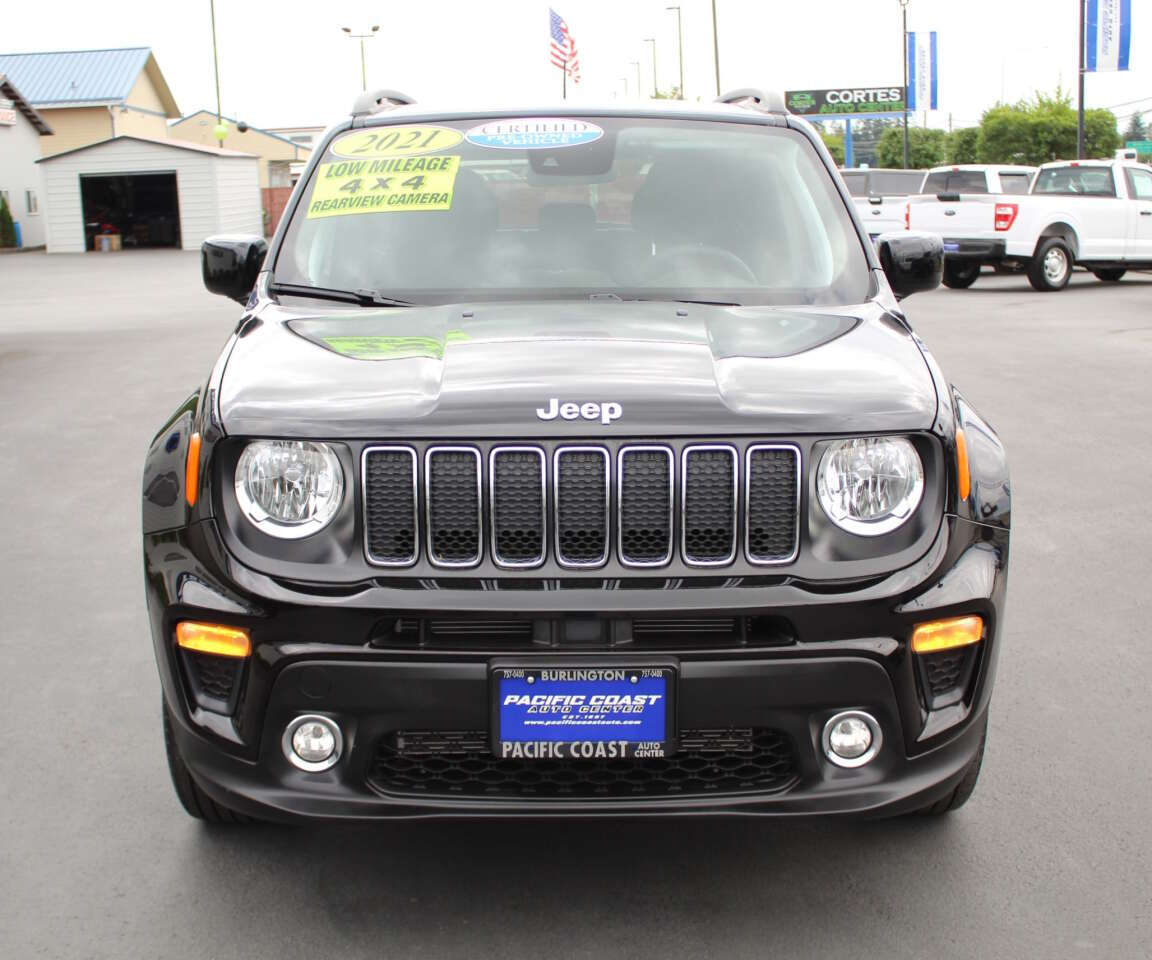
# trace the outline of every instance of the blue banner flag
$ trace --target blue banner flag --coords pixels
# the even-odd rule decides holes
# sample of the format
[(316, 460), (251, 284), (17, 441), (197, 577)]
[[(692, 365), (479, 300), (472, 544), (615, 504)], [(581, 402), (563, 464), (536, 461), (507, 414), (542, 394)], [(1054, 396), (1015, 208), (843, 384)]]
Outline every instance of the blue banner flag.
[(909, 32), (907, 36), (908, 46), (907, 51), (909, 76), (908, 103), (909, 111), (938, 110), (938, 85), (937, 32)]
[(1087, 0), (1085, 48), (1085, 71), (1090, 72), (1115, 71), (1128, 70), (1131, 35), (1131, 0)]

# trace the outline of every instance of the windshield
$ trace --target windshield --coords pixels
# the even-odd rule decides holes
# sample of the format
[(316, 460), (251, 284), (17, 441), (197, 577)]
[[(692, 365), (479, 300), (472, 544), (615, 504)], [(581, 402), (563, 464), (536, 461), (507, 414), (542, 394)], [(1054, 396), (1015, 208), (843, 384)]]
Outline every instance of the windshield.
[(933, 171), (926, 177), (920, 192), (925, 195), (946, 193), (977, 194), (988, 194), (986, 173), (982, 170), (947, 170), (945, 171)]
[(593, 296), (648, 299), (681, 299), (744, 304), (859, 303), (869, 295), (870, 278), (864, 253), (841, 197), (807, 138), (794, 131), (752, 124), (633, 118), (580, 119), (567, 117), (372, 126), (338, 134), (320, 159), (298, 205), (275, 264), (275, 282), (343, 290), (369, 290), (381, 296), (421, 303)]

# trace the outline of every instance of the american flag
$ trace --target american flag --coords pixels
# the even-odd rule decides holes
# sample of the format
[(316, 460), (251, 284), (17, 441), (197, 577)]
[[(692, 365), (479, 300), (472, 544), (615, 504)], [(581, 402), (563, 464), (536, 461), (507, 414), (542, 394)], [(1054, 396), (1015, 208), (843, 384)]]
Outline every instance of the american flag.
[(563, 18), (550, 8), (550, 58), (553, 65), (564, 70), (573, 83), (579, 83), (580, 79), (579, 59), (576, 45)]

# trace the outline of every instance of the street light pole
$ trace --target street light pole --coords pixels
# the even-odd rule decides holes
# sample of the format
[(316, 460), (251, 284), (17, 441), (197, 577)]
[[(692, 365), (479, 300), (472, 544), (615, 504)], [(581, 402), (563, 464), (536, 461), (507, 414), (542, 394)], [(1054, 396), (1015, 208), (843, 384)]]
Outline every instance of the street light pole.
[(629, 63), (636, 68), (636, 85), (638, 98), (642, 97), (641, 69), (639, 61), (633, 61)]
[(1077, 159), (1083, 159), (1085, 155), (1084, 101), (1085, 89), (1086, 50), (1085, 35), (1085, 5), (1084, 0), (1078, 0), (1079, 12), (1079, 45), (1078, 78), (1077, 138)]
[[(213, 54), (217, 108), (217, 122), (214, 133), (218, 141), (218, 147), (222, 149), (227, 130), (223, 130), (219, 78), (216, 32), (214, 10), (214, 0), (210, 0), (210, 11), (213, 46)], [(113, 135), (115, 130), (113, 120)]]
[(379, 29), (379, 25), (371, 26), (371, 32), (368, 34), (353, 34), (350, 28), (346, 27), (340, 28), (351, 38), (358, 39), (360, 43), (361, 62), (362, 70), (362, 90), (366, 90), (366, 69), (364, 39), (372, 39)]
[(620, 79), (623, 84), (624, 88), (624, 97), (627, 98), (628, 96), (628, 82), (627, 77), (622, 77), (618, 79)]
[(908, 123), (908, 47), (907, 14), (907, 7), (909, 0), (899, 0), (902, 11), (902, 20), (903, 24), (902, 33), (903, 40), (902, 47), (903, 75), (904, 90), (903, 101), (903, 167), (908, 170), (910, 166), (909, 134)]
[(681, 19), (681, 9), (679, 5), (666, 7), (667, 11), (675, 10), (677, 15), (678, 45), (679, 71), (679, 99), (683, 100), (685, 96), (684, 89), (683, 64), (682, 28)]
[(653, 73), (653, 98), (658, 94), (658, 83), (656, 59), (656, 42), (655, 38), (647, 38), (643, 41), (652, 45), (651, 49)]
[(712, 14), (713, 28), (714, 50), (715, 76), (715, 82), (716, 94), (719, 98), (721, 92), (720, 81), (720, 66), (718, 46), (717, 12), (716, 5), (716, 0), (712, 0)]

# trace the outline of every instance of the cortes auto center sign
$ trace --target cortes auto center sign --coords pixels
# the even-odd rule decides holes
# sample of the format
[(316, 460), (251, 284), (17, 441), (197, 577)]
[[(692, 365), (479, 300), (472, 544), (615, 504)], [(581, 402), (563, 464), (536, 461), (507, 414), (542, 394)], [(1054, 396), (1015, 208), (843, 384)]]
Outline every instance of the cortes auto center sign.
[(787, 109), (796, 115), (824, 115), (901, 112), (905, 109), (904, 88), (900, 86), (864, 88), (860, 87), (793, 91), (785, 92)]

